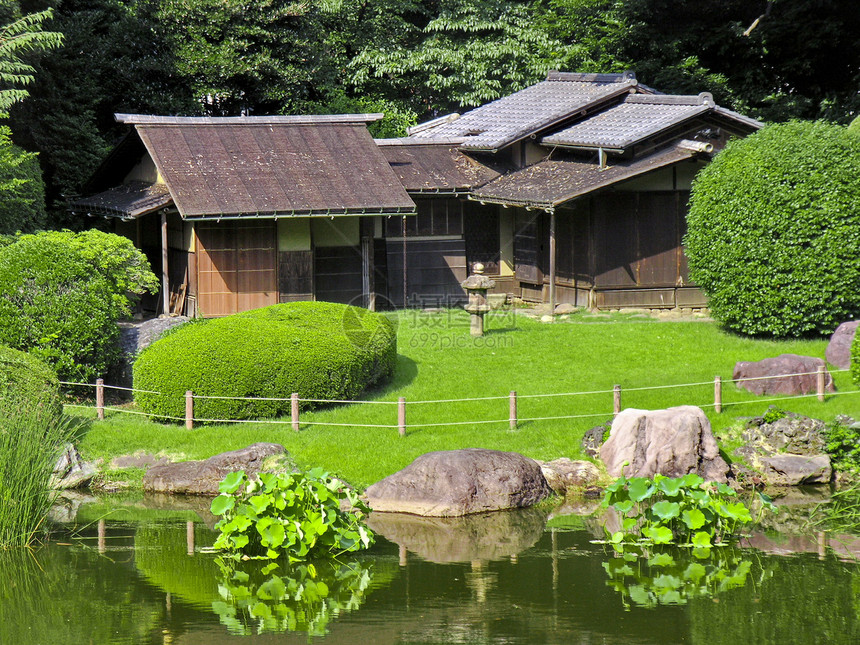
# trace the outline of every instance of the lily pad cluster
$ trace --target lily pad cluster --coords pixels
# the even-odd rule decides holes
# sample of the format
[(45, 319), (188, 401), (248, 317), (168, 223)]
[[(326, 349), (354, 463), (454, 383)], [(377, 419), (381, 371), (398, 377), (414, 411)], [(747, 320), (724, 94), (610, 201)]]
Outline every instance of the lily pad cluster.
[[(613, 508), (620, 516), (620, 530), (611, 530), (605, 527), (609, 542), (617, 551), (623, 551), (624, 545), (673, 544), (703, 548), (729, 541), (741, 526), (752, 521), (750, 511), (737, 497), (737, 492), (725, 484), (708, 482), (695, 473), (675, 479), (658, 474), (651, 478), (636, 477), (630, 478), (620, 477), (607, 488), (602, 504), (604, 508)], [(763, 496), (766, 505), (771, 501)]]
[(746, 583), (752, 564), (749, 560), (744, 559), (738, 549), (703, 549), (695, 548), (691, 551), (684, 551), (670, 547), (657, 547), (663, 550), (656, 552), (624, 552), (621, 557), (609, 559), (603, 566), (609, 577), (607, 584), (621, 594), (624, 607), (628, 610), (633, 606), (653, 608), (659, 605), (680, 605), (698, 597), (713, 598), (727, 590), (740, 587)]
[[(342, 482), (317, 467), (305, 473), (262, 473), (251, 479), (242, 471), (231, 473), (219, 484), (220, 495), (211, 503), (211, 513), (222, 518), (215, 526), (221, 531), (212, 547), (238, 558), (276, 559), (286, 557), (293, 562), (305, 560), (312, 556), (341, 554), (368, 548), (374, 541), (374, 534), (361, 523), (368, 510), (356, 492)], [(342, 510), (342, 503), (351, 510)]]

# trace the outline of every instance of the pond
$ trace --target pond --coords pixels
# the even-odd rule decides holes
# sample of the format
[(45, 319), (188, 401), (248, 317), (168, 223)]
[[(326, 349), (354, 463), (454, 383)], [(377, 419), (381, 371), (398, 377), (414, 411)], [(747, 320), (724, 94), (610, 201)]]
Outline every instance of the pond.
[[(140, 498), (77, 501), (50, 542), (35, 550), (0, 550), (0, 643), (17, 645), (67, 643), (117, 644), (268, 643), (505, 643), (730, 643), (860, 643), (860, 541), (853, 536), (775, 532), (776, 523), (757, 531), (741, 546), (720, 548), (696, 557), (687, 550), (663, 550), (625, 559), (592, 542), (601, 532), (599, 520), (578, 514), (591, 509), (531, 510), (452, 520), (377, 515), (372, 521), (380, 537), (371, 551), (338, 562), (266, 570), (259, 562), (230, 566), (205, 548), (214, 541), (213, 520), (199, 501)], [(809, 509), (809, 501), (796, 513), (778, 525), (783, 529)]]

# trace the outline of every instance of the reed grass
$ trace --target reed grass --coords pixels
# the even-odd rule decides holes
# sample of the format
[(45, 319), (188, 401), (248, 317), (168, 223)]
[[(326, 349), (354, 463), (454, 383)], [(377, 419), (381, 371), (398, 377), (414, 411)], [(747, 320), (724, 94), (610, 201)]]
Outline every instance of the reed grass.
[(43, 406), (16, 408), (0, 405), (0, 548), (26, 546), (36, 541), (39, 534), (45, 527), (45, 521), (54, 498), (50, 483), (53, 468), (64, 444), (73, 437), (77, 424), (73, 419), (60, 416)]

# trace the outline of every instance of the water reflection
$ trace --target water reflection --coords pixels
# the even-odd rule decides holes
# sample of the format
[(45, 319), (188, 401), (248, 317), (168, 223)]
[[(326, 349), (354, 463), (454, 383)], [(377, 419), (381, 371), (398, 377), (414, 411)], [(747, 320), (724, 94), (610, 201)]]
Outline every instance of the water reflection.
[(715, 598), (723, 592), (743, 586), (746, 582), (752, 566), (752, 559), (744, 557), (740, 549), (729, 547), (706, 549), (669, 548), (646, 550), (628, 547), (625, 552), (604, 562), (603, 567), (609, 577), (607, 585), (620, 593), (624, 607), (629, 610), (633, 606), (653, 608), (659, 605), (682, 605), (694, 598)]
[(450, 518), (423, 517), (396, 513), (372, 513), (367, 523), (373, 531), (428, 561), (437, 563), (489, 561), (515, 556), (534, 545), (543, 534), (549, 512), (540, 509), (528, 508), (524, 509)]

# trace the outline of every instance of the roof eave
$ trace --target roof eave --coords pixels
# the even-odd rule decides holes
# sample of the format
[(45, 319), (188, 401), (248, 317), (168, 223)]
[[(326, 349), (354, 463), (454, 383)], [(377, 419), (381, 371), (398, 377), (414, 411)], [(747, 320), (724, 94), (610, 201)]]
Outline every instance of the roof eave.
[(211, 221), (234, 220), (269, 219), (304, 217), (329, 217), (382, 216), (391, 216), (396, 215), (403, 216), (416, 215), (415, 206), (409, 207), (370, 207), (335, 209), (299, 209), (287, 211), (244, 213), (226, 213), (191, 215), (182, 214), (182, 218), (187, 221)]

